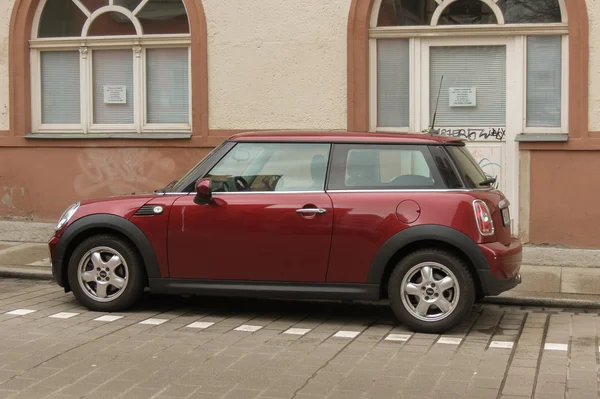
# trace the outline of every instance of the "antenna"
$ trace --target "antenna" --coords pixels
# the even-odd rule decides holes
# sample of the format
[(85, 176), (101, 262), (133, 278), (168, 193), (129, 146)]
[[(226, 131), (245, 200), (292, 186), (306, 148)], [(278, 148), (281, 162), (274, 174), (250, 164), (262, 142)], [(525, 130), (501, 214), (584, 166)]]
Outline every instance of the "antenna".
[(442, 74), (441, 78), (437, 96), (436, 105), (433, 118), (432, 123), (430, 130), (431, 133), (437, 133), (434, 128), (437, 114), (437, 112), (439, 101), (444, 76)]

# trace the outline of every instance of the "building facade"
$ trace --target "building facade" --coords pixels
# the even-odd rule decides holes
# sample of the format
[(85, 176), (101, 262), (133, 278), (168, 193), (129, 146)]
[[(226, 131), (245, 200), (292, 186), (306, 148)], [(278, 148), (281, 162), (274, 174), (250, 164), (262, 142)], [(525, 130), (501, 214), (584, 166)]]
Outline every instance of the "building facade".
[(422, 132), (434, 127), (443, 135), (462, 137), (485, 172), (494, 177), (512, 203), (514, 232), (527, 242), (600, 249), (600, 235), (594, 233), (600, 214), (595, 198), (600, 191), (600, 178), (594, 173), (600, 166), (600, 90), (600, 51), (592, 44), (600, 40), (600, 3), (592, 0), (329, 0), (232, 2), (217, 0), (0, 0), (3, 12), (0, 21), (0, 216), (27, 217), (52, 221), (74, 200), (158, 189), (181, 175), (204, 155), (234, 132), (258, 129), (307, 129)]

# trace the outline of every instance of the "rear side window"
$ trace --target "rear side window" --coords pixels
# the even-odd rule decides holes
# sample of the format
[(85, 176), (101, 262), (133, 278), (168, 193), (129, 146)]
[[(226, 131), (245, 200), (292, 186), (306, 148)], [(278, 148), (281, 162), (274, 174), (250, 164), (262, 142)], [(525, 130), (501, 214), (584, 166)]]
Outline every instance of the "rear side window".
[(447, 149), (456, 166), (457, 169), (466, 187), (470, 189), (481, 188), (480, 184), (488, 178), (482, 170), (479, 165), (469, 151), (463, 146), (448, 146)]
[(334, 148), (333, 164), (328, 188), (332, 190), (385, 189), (437, 189), (446, 188), (440, 177), (428, 148), (424, 146), (400, 145), (381, 145), (337, 144)]

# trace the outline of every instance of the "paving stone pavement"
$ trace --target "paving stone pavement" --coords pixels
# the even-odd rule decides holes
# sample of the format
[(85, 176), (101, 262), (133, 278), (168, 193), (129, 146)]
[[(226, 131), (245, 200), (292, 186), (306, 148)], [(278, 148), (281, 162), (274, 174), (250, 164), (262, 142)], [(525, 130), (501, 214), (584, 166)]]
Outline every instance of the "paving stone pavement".
[(110, 314), (88, 311), (53, 283), (33, 280), (0, 279), (0, 399), (71, 398), (385, 398), (599, 398), (598, 366), (600, 321), (600, 310), (541, 308), (477, 304), (462, 325), (446, 335), (415, 334), (396, 323), (388, 307), (378, 304), (356, 304), (212, 298), (187, 298), (147, 295), (136, 308), (129, 312)]

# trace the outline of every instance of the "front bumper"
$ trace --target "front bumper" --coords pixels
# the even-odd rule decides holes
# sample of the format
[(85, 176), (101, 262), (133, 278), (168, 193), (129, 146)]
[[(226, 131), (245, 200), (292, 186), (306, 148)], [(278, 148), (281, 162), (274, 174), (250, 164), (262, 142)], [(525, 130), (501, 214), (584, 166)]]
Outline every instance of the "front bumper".
[(520, 274), (520, 270), (522, 261), (522, 254), (523, 250), (521, 242), (514, 237), (508, 246), (498, 242), (478, 245), (486, 257), (488, 268), (481, 268), (477, 270), (483, 293), (487, 296), (493, 296), (509, 290), (521, 283), (522, 279)]
[(62, 260), (57, 259), (57, 249), (58, 243), (60, 239), (54, 235), (48, 243), (51, 259), (51, 268), (53, 277), (55, 281), (59, 286), (64, 287), (62, 272)]

